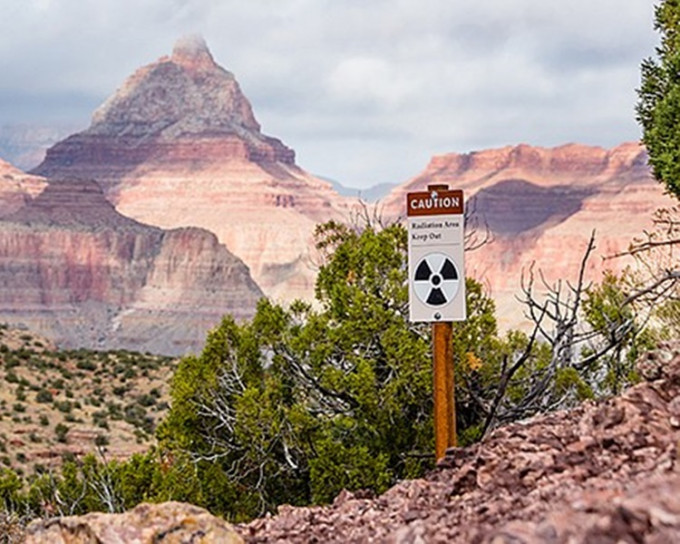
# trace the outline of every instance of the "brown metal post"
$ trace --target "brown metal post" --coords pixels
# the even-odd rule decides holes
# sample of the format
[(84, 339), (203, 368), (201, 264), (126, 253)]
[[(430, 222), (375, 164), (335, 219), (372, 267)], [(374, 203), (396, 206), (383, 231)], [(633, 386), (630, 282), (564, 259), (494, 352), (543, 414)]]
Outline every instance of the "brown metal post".
[(433, 344), (434, 406), (435, 446), (435, 456), (437, 461), (444, 457), (447, 448), (456, 446), (456, 427), (454, 385), (453, 351), (452, 340), (452, 322), (442, 322), (434, 323), (432, 328)]

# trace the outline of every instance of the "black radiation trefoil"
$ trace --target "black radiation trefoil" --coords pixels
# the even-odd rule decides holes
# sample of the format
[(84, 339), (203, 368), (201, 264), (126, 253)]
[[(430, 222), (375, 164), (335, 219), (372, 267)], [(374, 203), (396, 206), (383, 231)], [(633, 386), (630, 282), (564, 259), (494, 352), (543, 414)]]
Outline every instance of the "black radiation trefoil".
[(430, 293), (426, 302), (431, 305), (435, 306), (439, 306), (445, 304), (446, 304), (447, 300), (443, 293), (441, 289), (435, 288), (430, 291)]
[(416, 294), (421, 301), (430, 306), (437, 307), (446, 305), (454, 299), (459, 287), (460, 279), (455, 263), (447, 256), (441, 253), (431, 253), (423, 258), (416, 267), (414, 276), (413, 287)]
[(432, 273), (428, 264), (426, 260), (421, 261), (416, 270), (415, 279), (417, 281), (429, 281), (430, 277), (431, 277)]

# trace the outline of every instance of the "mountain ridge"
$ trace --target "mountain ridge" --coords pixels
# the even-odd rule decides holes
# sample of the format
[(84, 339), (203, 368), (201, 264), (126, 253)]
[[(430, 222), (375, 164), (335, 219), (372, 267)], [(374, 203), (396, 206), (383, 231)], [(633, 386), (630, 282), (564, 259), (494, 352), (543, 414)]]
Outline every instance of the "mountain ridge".
[(468, 153), (450, 153), (433, 157), (422, 172), (396, 188), (383, 201), (383, 212), (389, 220), (404, 220), (406, 193), (425, 189), (430, 184), (445, 184), (464, 191), (469, 215), (468, 227), (476, 228), (478, 239), (486, 239), (486, 243), (477, 250), (465, 253), (466, 273), (484, 283), (496, 302), (499, 321), (503, 329), (525, 326), (521, 306), (517, 299), (522, 292), (522, 278), (527, 278), (532, 268), (539, 269), (548, 283), (564, 280), (575, 280), (591, 234), (595, 231), (596, 250), (586, 265), (586, 280), (599, 282), (607, 270), (620, 274), (628, 265), (634, 265), (632, 258), (609, 258), (625, 252), (634, 238), (653, 228), (653, 214), (657, 209), (673, 207), (676, 203), (651, 176), (644, 147), (637, 143), (627, 142), (610, 149), (580, 144), (567, 144), (551, 148), (535, 147), (524, 144)]

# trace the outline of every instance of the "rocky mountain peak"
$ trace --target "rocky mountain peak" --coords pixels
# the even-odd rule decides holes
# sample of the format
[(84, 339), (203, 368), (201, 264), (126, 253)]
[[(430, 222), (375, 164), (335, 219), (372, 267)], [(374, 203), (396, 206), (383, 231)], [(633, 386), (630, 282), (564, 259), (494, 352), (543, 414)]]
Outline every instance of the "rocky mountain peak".
[(94, 114), (89, 132), (97, 135), (140, 138), (157, 137), (168, 140), (187, 135), (199, 135), (207, 132), (221, 134), (235, 134), (246, 140), (264, 140), (250, 104), (242, 92), (233, 74), (216, 64), (203, 38), (199, 36), (188, 36), (178, 40), (170, 57), (165, 56), (152, 63), (137, 70)]
[(104, 187), (106, 195), (129, 172), (140, 166), (177, 164), (180, 169), (187, 164), (221, 164), (228, 161), (264, 165), (268, 168), (282, 166), (284, 170), (295, 165), (295, 153), (279, 140), (262, 134), (251, 107), (234, 76), (215, 62), (203, 38), (198, 35), (180, 38), (171, 54), (140, 68), (124, 81), (120, 88), (94, 112), (90, 127), (59, 142), (47, 151), (45, 159), (33, 172), (48, 177), (73, 177), (94, 179)]
[(176, 42), (172, 52), (171, 61), (190, 69), (208, 69), (217, 67), (213, 58), (203, 37), (199, 35), (188, 35), (181, 38)]

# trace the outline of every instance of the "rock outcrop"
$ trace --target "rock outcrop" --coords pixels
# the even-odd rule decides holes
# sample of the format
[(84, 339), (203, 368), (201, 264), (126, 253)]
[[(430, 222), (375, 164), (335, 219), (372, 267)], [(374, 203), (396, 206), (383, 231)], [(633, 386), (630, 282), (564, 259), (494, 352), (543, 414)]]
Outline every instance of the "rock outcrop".
[(16, 211), (0, 219), (0, 322), (20, 323), (55, 340), (61, 347), (86, 347), (96, 349), (120, 348), (174, 355), (200, 351), (208, 330), (218, 324), (224, 313), (239, 319), (251, 317), (262, 293), (250, 276), (246, 266), (223, 246), (211, 232), (196, 228), (161, 229), (143, 224), (123, 216), (105, 199), (100, 187), (93, 181), (55, 180), (41, 193)]
[(490, 241), (480, 249), (466, 254), (466, 273), (485, 283), (496, 301), (501, 324), (516, 327), (522, 313), (516, 297), (521, 292), (521, 276), (534, 263), (549, 283), (558, 279), (575, 280), (591, 233), (595, 230), (597, 250), (588, 262), (587, 279), (599, 281), (604, 270), (620, 271), (631, 262), (626, 259), (604, 259), (627, 249), (630, 243), (652, 225), (652, 213), (659, 208), (672, 206), (677, 202), (663, 194), (663, 187), (650, 176), (645, 148), (629, 142), (609, 150), (573, 144), (550, 149), (521, 145), (466, 154), (450, 154), (434, 157), (423, 173), (392, 191), (384, 204), (385, 213), (389, 218), (405, 217), (405, 193), (423, 189), (429, 184), (443, 183), (464, 190), (468, 209), (478, 221), (478, 231), (483, 236), (486, 225), (491, 235)]
[(36, 176), (26, 174), (0, 158), (0, 218), (15, 212), (22, 207), (45, 188), (47, 183), (43, 178)]
[(401, 482), (379, 497), (343, 492), (331, 506), (306, 508), (281, 507), (278, 514), (237, 527), (247, 542), (300, 542), (380, 542), (389, 543), (448, 542), (500, 544), (680, 542), (680, 358), (676, 352), (674, 360), (646, 361), (646, 374), (658, 378), (633, 387), (620, 397), (596, 403), (590, 401), (572, 410), (548, 414), (497, 429), (487, 439), (469, 448), (452, 448), (426, 478)]
[(239, 544), (244, 542), (228, 523), (202, 509), (185, 503), (171, 502), (160, 504), (142, 504), (130, 511), (123, 514), (113, 514), (93, 513), (83, 516), (76, 516), (33, 522), (27, 529), (25, 544), (117, 544), (122, 543), (149, 544)]
[(276, 139), (262, 134), (251, 107), (233, 75), (216, 64), (201, 38), (186, 38), (177, 43), (172, 54), (138, 70), (94, 114), (88, 130), (73, 135), (49, 149), (45, 160), (34, 172), (43, 176), (94, 179), (101, 185), (107, 197), (121, 213), (147, 223), (163, 227), (198, 226), (213, 231), (223, 243), (249, 266), (254, 278), (267, 294), (282, 300), (311, 295), (315, 273), (311, 251), (313, 229), (318, 222), (346, 217), (347, 204), (327, 183), (308, 174), (295, 165), (294, 152)]

